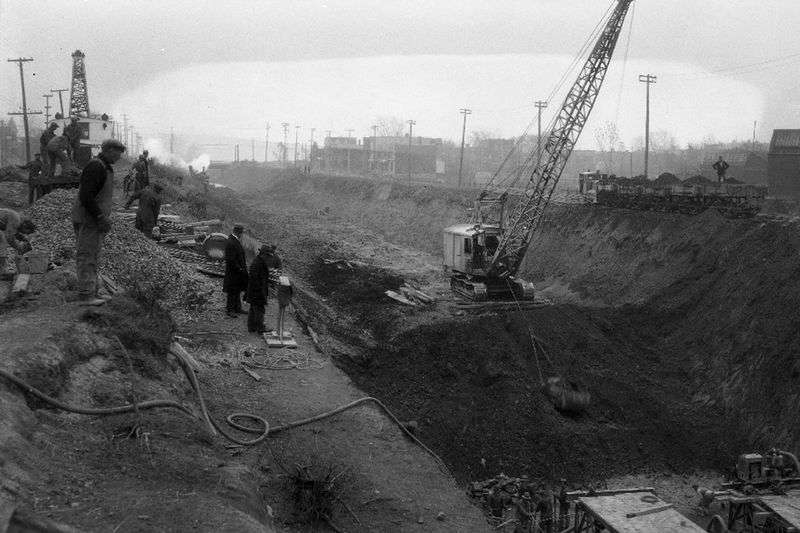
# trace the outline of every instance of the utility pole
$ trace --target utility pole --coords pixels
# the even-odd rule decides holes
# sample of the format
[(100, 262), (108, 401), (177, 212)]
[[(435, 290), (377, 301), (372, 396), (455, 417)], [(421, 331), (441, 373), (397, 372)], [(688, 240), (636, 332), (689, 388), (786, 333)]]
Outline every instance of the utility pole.
[(371, 154), (370, 155), (370, 171), (377, 172), (376, 166), (377, 154), (376, 146), (377, 142), (377, 125), (371, 125), (372, 133), (372, 139), (370, 147)]
[(408, 157), (408, 184), (410, 187), (411, 183), (412, 170), (411, 166), (412, 162), (411, 151), (412, 140), (413, 130), (413, 126), (417, 123), (413, 120), (408, 120), (409, 128), (409, 134)]
[(251, 138), (251, 159), (254, 163), (255, 161), (255, 142), (253, 138)]
[(130, 148), (130, 146), (128, 140), (128, 134), (129, 130), (128, 125), (128, 119), (127, 114), (123, 114), (123, 133), (124, 143), (126, 147)]
[(282, 168), (286, 169), (287, 163), (287, 155), (288, 147), (287, 143), (288, 129), (289, 123), (282, 123), (283, 133), (283, 143), (282, 164)]
[(46, 128), (49, 122), (50, 118), (50, 110), (52, 106), (49, 103), (50, 98), (52, 98), (53, 94), (45, 94), (41, 96), (44, 97), (46, 101), (45, 108), (45, 128)]
[(753, 129), (752, 146), (752, 151), (756, 151), (756, 135), (757, 121), (754, 121)]
[(309, 172), (313, 171), (313, 166), (314, 144), (314, 135), (316, 128), (310, 128), (309, 155), (308, 153), (309, 165)]
[(26, 163), (31, 160), (30, 145), (30, 138), (28, 118), (28, 114), (41, 114), (41, 112), (35, 113), (29, 113), (27, 106), (24, 79), (23, 63), (28, 62), (32, 62), (34, 58), (23, 58), (22, 57), (15, 59), (8, 59), (7, 62), (14, 62), (18, 63), (21, 81), (22, 101), (22, 113), (8, 113), (17, 115), (22, 114), (23, 118), (26, 148)]
[(324, 169), (328, 172), (330, 168), (329, 155), (328, 139), (330, 139), (332, 134), (332, 130), (326, 130), (326, 136), (324, 146)]
[(176, 153), (174, 151), (174, 130), (171, 126), (170, 131), (170, 153), (172, 154)]
[(549, 102), (545, 101), (536, 101), (534, 105), (537, 109), (538, 113), (537, 123), (538, 121), (537, 134), (537, 165), (541, 158), (541, 125), (542, 109), (547, 108)]
[(644, 177), (648, 178), (649, 138), (649, 127), (650, 105), (650, 85), (656, 83), (657, 77), (650, 74), (646, 74), (642, 75), (639, 75), (639, 81), (646, 84), (646, 110), (645, 133), (644, 167)]
[(461, 142), (460, 159), (458, 177), (458, 188), (462, 188), (462, 174), (464, 153), (465, 143), (465, 138), (466, 124), (467, 116), (473, 112), (469, 109), (465, 108), (461, 108), (459, 112), (463, 115), (462, 138)]
[[(351, 171), (351, 151), (349, 143), (348, 142), (346, 150), (347, 156), (347, 169), (348, 175)], [(353, 129), (348, 129), (344, 130), (346, 131), (348, 135), (348, 140), (352, 135)]]
[(269, 134), (270, 126), (268, 121), (266, 124), (265, 145), (265, 167), (266, 165), (268, 160), (269, 138)]
[(64, 113), (63, 97), (62, 94), (67, 91), (69, 91), (69, 89), (51, 89), (51, 93), (58, 93), (59, 99), (60, 109), (61, 119), (65, 118)]
[(294, 164), (295, 168), (297, 166), (298, 152), (298, 141), (299, 131), (301, 127), (300, 125), (296, 125), (295, 128), (295, 132), (294, 153)]

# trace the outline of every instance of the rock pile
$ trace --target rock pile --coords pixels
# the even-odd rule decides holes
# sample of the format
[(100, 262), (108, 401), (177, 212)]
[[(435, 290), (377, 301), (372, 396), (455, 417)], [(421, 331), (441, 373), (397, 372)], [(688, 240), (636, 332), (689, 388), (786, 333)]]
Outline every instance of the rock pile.
[[(140, 289), (144, 283), (162, 299), (168, 302), (181, 302), (189, 295), (203, 291), (207, 283), (192, 268), (173, 259), (167, 252), (134, 228), (130, 221), (112, 213), (113, 228), (105, 239), (100, 261), (100, 271), (111, 278), (119, 285), (127, 289)], [(61, 263), (74, 258), (75, 238), (71, 218), (71, 210), (76, 190), (57, 190), (37, 200), (26, 212), (37, 226), (38, 234), (33, 244), (35, 248), (49, 252), (53, 262)]]

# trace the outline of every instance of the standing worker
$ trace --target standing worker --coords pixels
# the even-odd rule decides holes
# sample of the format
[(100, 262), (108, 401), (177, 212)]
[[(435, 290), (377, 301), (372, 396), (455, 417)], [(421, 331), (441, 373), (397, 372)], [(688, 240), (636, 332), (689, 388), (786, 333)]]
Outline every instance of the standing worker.
[(56, 135), (55, 130), (59, 127), (57, 123), (53, 122), (48, 127), (42, 134), (40, 137), (40, 153), (44, 159), (45, 166), (44, 170), (46, 175), (48, 168), (49, 164), (49, 160), (47, 157), (47, 148), (48, 144)]
[(75, 159), (75, 152), (79, 149), (80, 145), (81, 132), (78, 121), (78, 117), (74, 115), (70, 117), (70, 123), (64, 127), (63, 133), (67, 138), (69, 142), (67, 149), (67, 154), (74, 163)]
[(729, 164), (724, 160), (722, 156), (719, 156), (718, 161), (714, 163), (712, 167), (717, 173), (718, 179), (718, 183), (724, 183), (727, 169), (729, 168)]
[(265, 333), (264, 318), (265, 310), (268, 300), (268, 292), (269, 286), (272, 281), (269, 263), (269, 257), (271, 249), (271, 245), (262, 245), (259, 249), (258, 253), (250, 266), (246, 300), (249, 304), (248, 327), (248, 332), (260, 334)]
[(244, 314), (241, 302), (241, 293), (247, 290), (248, 284), (248, 275), (244, 249), (240, 241), (242, 235), (244, 230), (243, 226), (236, 224), (226, 243), (224, 254), (225, 264), (225, 275), (223, 281), (223, 291), (227, 294), (226, 307), (227, 316), (231, 318), (236, 318), (238, 314)]
[(105, 303), (104, 299), (99, 298), (98, 263), (104, 237), (111, 229), (110, 215), (112, 210), (114, 183), (114, 173), (112, 165), (120, 159), (126, 148), (122, 143), (114, 139), (109, 139), (102, 142), (100, 154), (86, 165), (81, 173), (78, 193), (72, 210), (72, 219), (76, 237), (76, 270), (78, 286), (78, 297), (81, 305), (101, 305)]
[(39, 176), (43, 169), (43, 164), (40, 153), (36, 153), (34, 156), (34, 160), (30, 161), (25, 165), (17, 165), (18, 168), (22, 170), (28, 170), (30, 180)]
[[(27, 242), (26, 235), (30, 235), (36, 231), (36, 227), (32, 222), (15, 211), (10, 209), (0, 209), (0, 279), (6, 276), (7, 263), (9, 255), (9, 247), (12, 247), (20, 256), (30, 250), (30, 246)], [(27, 243), (27, 246), (19, 243)]]
[(283, 345), (284, 335), (284, 320), (286, 307), (291, 303), (291, 299), (293, 295), (293, 288), (289, 279), (288, 276), (282, 275), (278, 278), (277, 294), (279, 309), (277, 319), (277, 335)]
[(33, 181), (43, 172), (43, 164), (41, 160), (41, 155), (37, 153), (34, 160), (30, 161), (25, 165), (17, 165), (22, 170), (28, 170), (29, 175), (28, 184), (28, 191), (29, 189), (28, 200), (29, 204), (33, 203), (34, 197), (34, 190)]
[(149, 183), (149, 163), (147, 159), (148, 152), (145, 150), (134, 164), (132, 168), (134, 172), (134, 193), (146, 187)]
[(162, 185), (157, 182), (132, 194), (124, 205), (127, 210), (134, 200), (138, 200), (138, 205), (135, 223), (135, 227), (148, 237), (152, 237), (154, 227), (157, 225), (162, 200), (161, 193), (163, 189)]
[(62, 175), (64, 174), (76, 172), (73, 165), (66, 152), (69, 146), (69, 140), (66, 135), (54, 136), (48, 143), (46, 148), (48, 167), (48, 176), (55, 176), (56, 165), (60, 163)]

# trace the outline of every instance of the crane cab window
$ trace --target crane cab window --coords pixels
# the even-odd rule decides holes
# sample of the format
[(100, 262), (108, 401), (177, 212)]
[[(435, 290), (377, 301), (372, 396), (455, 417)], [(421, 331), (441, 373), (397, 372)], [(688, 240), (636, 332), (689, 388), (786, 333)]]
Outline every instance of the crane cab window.
[(464, 253), (468, 253), (468, 254), (472, 252), (472, 247), (471, 238), (464, 238)]

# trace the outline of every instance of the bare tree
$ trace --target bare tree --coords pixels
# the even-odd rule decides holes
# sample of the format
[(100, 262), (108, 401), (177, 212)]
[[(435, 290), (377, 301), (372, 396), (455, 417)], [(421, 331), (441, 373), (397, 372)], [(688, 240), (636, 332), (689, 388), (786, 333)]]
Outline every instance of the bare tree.
[(374, 123), (377, 127), (377, 132), (378, 136), (395, 137), (403, 136), (405, 132), (406, 124), (402, 118), (391, 116), (379, 116), (374, 119)]
[(607, 121), (594, 130), (594, 136), (600, 151), (604, 152), (608, 151), (609, 157), (608, 167), (609, 169), (613, 168), (613, 156), (614, 152), (617, 147), (620, 138), (618, 129), (616, 123)]

